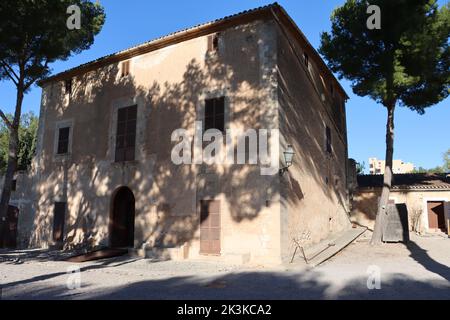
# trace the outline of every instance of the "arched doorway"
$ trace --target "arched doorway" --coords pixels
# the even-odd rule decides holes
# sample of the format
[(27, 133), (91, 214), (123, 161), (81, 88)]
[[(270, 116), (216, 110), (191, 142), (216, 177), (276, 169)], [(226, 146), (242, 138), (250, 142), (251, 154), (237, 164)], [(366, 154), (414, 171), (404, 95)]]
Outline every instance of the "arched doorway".
[(127, 187), (121, 187), (115, 191), (112, 198), (112, 207), (110, 219), (110, 246), (118, 248), (129, 247), (134, 247), (134, 233), (135, 211), (135, 199), (131, 190)]

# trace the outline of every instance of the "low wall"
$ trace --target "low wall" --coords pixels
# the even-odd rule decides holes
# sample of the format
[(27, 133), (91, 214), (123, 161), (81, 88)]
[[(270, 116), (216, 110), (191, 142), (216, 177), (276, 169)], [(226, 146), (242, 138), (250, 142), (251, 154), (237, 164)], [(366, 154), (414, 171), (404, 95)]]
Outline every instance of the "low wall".
[[(438, 191), (434, 190), (392, 190), (389, 199), (395, 201), (395, 203), (406, 203), (408, 210), (409, 230), (415, 230), (419, 232), (425, 232), (429, 230), (428, 225), (428, 216), (427, 201), (442, 201), (446, 202), (445, 208), (447, 223), (447, 230), (449, 230), (450, 210), (450, 206), (448, 203), (450, 200), (450, 190), (442, 190)], [(353, 223), (367, 227), (372, 231), (374, 226), (378, 203), (378, 200), (381, 194), (381, 188), (368, 188), (364, 189), (357, 189), (353, 196), (351, 219)]]

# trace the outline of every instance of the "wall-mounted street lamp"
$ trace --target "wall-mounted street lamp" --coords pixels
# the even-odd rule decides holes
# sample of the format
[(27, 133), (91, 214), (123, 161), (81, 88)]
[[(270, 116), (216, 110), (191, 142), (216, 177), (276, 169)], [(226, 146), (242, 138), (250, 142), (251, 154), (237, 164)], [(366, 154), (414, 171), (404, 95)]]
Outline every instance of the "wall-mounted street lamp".
[(280, 176), (284, 174), (284, 172), (288, 171), (288, 169), (292, 164), (293, 158), (295, 154), (294, 149), (293, 151), (292, 145), (287, 145), (287, 147), (285, 151), (283, 152), (285, 163), (285, 167), (281, 168), (279, 171)]

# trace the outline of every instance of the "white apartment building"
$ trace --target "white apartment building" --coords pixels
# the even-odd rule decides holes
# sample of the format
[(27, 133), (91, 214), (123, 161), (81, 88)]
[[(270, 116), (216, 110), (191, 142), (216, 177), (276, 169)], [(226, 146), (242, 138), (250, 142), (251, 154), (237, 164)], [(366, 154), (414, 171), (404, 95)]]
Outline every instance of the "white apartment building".
[[(414, 170), (414, 164), (409, 162), (408, 163), (404, 162), (401, 160), (393, 160), (393, 173), (395, 174), (410, 173)], [(369, 158), (369, 168), (370, 174), (384, 174), (385, 166), (385, 160), (380, 160), (376, 158)]]

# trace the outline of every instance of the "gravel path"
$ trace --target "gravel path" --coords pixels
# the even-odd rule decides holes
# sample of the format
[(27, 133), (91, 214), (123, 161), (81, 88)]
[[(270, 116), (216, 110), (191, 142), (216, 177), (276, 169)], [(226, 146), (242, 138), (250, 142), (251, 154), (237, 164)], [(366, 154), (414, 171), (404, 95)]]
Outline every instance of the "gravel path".
[[(267, 268), (260, 266), (240, 266), (201, 261), (177, 261), (154, 262), (149, 260), (128, 258), (120, 258), (76, 264), (60, 261), (49, 261), (45, 253), (35, 252), (16, 260), (17, 255), (8, 255), (0, 253), (0, 279), (2, 299), (403, 299), (450, 299), (450, 239), (441, 237), (419, 237), (412, 234), (412, 242), (407, 246), (400, 244), (388, 244), (373, 248), (368, 245), (367, 239), (362, 239), (350, 245), (343, 251), (317, 268), (311, 269), (299, 264)], [(369, 284), (376, 284), (376, 274), (379, 270), (381, 289), (369, 290), (367, 286), (369, 272), (372, 277)], [(81, 273), (68, 273), (71, 267), (81, 267)]]

